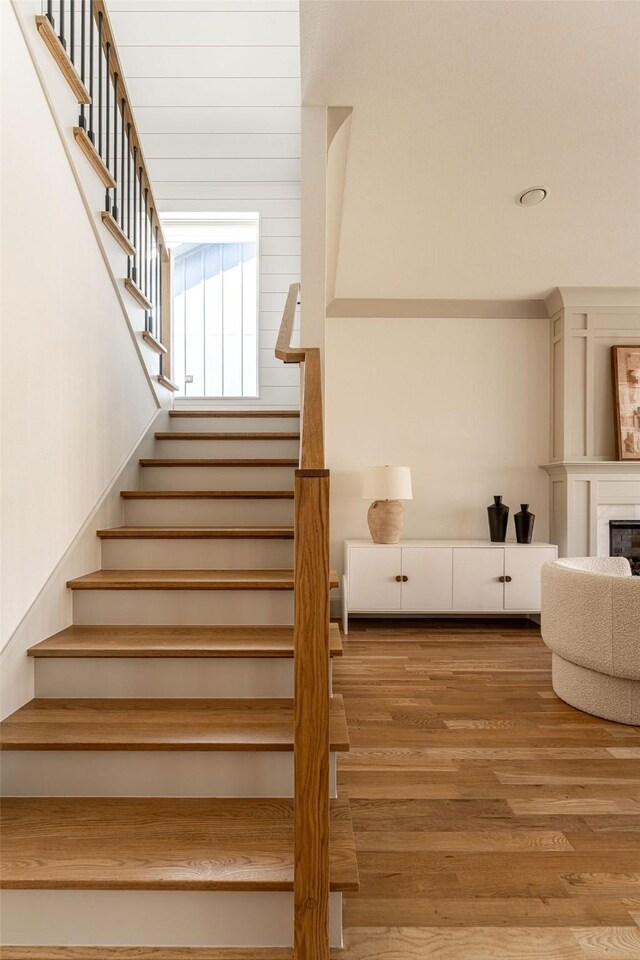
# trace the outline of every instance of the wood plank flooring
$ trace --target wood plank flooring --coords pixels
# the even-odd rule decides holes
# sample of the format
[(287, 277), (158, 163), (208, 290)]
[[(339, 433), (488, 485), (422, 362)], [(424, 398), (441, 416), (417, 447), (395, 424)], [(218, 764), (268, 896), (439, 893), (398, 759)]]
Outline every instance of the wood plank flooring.
[(585, 715), (558, 700), (551, 688), (550, 657), (537, 628), (527, 621), (359, 621), (353, 621), (342, 659), (334, 661), (334, 690), (344, 695), (352, 751), (339, 758), (339, 788), (350, 796), (361, 884), (359, 892), (345, 896), (346, 960), (640, 960), (640, 729)]

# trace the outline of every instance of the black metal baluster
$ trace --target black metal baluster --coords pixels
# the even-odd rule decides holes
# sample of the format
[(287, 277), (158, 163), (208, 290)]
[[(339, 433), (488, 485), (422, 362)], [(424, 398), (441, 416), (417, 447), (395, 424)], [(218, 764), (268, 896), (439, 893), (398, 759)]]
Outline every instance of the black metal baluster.
[(102, 60), (103, 56), (102, 37), (102, 30), (103, 14), (99, 11), (98, 18), (98, 33), (97, 41), (98, 51), (98, 100), (97, 104), (98, 120), (98, 151), (101, 157), (103, 156), (102, 133)]
[(125, 174), (126, 170), (125, 163), (125, 150), (126, 146), (125, 133), (125, 99), (121, 97), (121, 192), (121, 219), (120, 226), (124, 233), (125, 229)]
[(53, 4), (52, 0), (47, 0), (47, 13), (46, 15), (52, 27), (55, 29), (55, 23), (53, 15)]
[(115, 184), (113, 191), (112, 216), (117, 222), (119, 214), (117, 205), (118, 191), (118, 158), (117, 154), (118, 146), (118, 73), (114, 72), (113, 80), (114, 90), (114, 98), (113, 121), (114, 130), (113, 141), (113, 173)]
[(60, 6), (59, 10), (60, 20), (60, 26), (59, 39), (62, 45), (66, 50), (65, 27), (65, 5), (64, 0), (60, 0)]
[(143, 172), (141, 167), (138, 167), (138, 174), (139, 181), (138, 188), (138, 215), (139, 229), (138, 234), (139, 238), (138, 253), (138, 274), (136, 283), (141, 290), (143, 283), (143, 211), (142, 203), (143, 195)]
[(94, 78), (93, 74), (94, 68), (94, 28), (95, 22), (93, 4), (93, 0), (89, 0), (89, 92), (91, 100), (89, 107), (89, 123), (88, 136), (91, 142), (95, 144), (95, 136), (93, 126), (93, 108)]
[[(162, 341), (162, 272), (160, 264), (160, 245), (158, 241), (158, 228), (156, 225), (156, 340)], [(162, 359), (160, 362), (160, 373), (162, 373)]]
[[(144, 252), (143, 275), (142, 279), (144, 296), (148, 298), (149, 293), (148, 280), (149, 250), (149, 233), (148, 210), (148, 188), (145, 186), (144, 193)], [(149, 331), (149, 312), (147, 311), (145, 315), (145, 328)], [(141, 184), (142, 182), (142, 167), (141, 169)]]
[[(151, 279), (152, 277), (152, 243), (153, 239), (152, 222), (152, 210), (149, 208), (147, 218), (147, 258), (146, 262), (147, 276), (147, 297), (151, 303), (153, 295)], [(148, 329), (152, 332), (153, 312), (153, 305), (149, 311), (148, 322)], [(146, 190), (147, 195), (145, 199), (148, 201), (148, 190)]]
[(153, 208), (150, 208), (149, 213), (149, 260), (148, 264), (149, 274), (149, 283), (148, 298), (152, 305), (149, 315), (149, 330), (155, 337), (155, 305), (153, 279)]
[[(127, 125), (127, 236), (135, 248), (136, 243), (135, 236), (135, 223), (132, 230), (131, 208), (132, 174), (131, 130), (131, 125), (129, 122)], [(135, 263), (133, 257), (128, 257), (128, 276), (133, 278), (133, 271), (135, 267)], [(133, 197), (134, 213), (135, 218), (135, 180), (133, 186), (134, 193)]]
[[(110, 166), (110, 90), (111, 86), (110, 67), (110, 55), (111, 45), (107, 41), (106, 45), (105, 60), (106, 64), (105, 79), (106, 88), (105, 101), (106, 108), (105, 115), (106, 138), (105, 155), (105, 161), (108, 171)], [(105, 192), (105, 211), (110, 212), (110, 202), (109, 187)]]
[(158, 240), (158, 229), (156, 224), (154, 231), (154, 243), (152, 269), (153, 305), (154, 303), (153, 318), (154, 322), (153, 327), (153, 334), (158, 340), (158, 300), (157, 277)]
[(70, 0), (70, 58), (72, 63), (75, 63), (75, 0)]
[(133, 212), (133, 228), (132, 241), (136, 251), (131, 262), (131, 279), (137, 283), (138, 269), (138, 260), (140, 249), (138, 237), (138, 214), (137, 191), (137, 146), (133, 147), (133, 196), (132, 200)]
[[(86, 75), (85, 71), (86, 61), (85, 55), (86, 37), (86, 0), (81, 0), (81, 4), (80, 17), (81, 21), (80, 26), (80, 71), (82, 83), (85, 84)], [(85, 105), (81, 103), (80, 108), (79, 125), (82, 129), (86, 129), (85, 109)]]

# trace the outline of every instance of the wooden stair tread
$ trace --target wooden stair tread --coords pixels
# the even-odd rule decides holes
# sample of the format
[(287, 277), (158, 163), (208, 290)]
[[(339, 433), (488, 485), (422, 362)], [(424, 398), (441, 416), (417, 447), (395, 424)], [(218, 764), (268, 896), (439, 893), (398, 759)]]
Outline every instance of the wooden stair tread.
[[(1, 749), (6, 750), (84, 750), (293, 751), (293, 699), (268, 698), (190, 699), (126, 699), (36, 698), (18, 709), (0, 724)], [(349, 740), (342, 696), (334, 696), (330, 702), (330, 748), (335, 751), (348, 751)]]
[[(74, 590), (155, 590), (294, 590), (294, 576), (292, 569), (235, 569), (227, 570), (205, 569), (154, 569), (150, 570), (104, 569), (67, 581), (67, 586)], [(332, 571), (330, 579), (331, 587), (338, 587), (337, 574)]]
[[(257, 657), (293, 658), (293, 626), (113, 626), (88, 626), (72, 625), (28, 649), (28, 655), (35, 657), (199, 657), (234, 658)], [(329, 632), (330, 656), (342, 656), (342, 643), (338, 624), (331, 624)]]
[(121, 491), (121, 498), (128, 499), (152, 500), (157, 499), (294, 499), (294, 490), (263, 490), (253, 491), (219, 490), (132, 490), (130, 491)]
[(267, 527), (197, 527), (127, 526), (97, 530), (97, 536), (103, 539), (293, 539), (295, 529), (291, 526)]
[(200, 432), (174, 431), (172, 432), (156, 432), (154, 437), (158, 440), (231, 440), (235, 441), (250, 440), (300, 440), (300, 432)]
[(242, 948), (226, 947), (132, 947), (92, 946), (88, 947), (72, 946), (2, 946), (2, 960), (294, 960), (292, 949), (279, 947), (246, 947)]
[[(291, 890), (293, 885), (293, 800), (288, 798), (91, 798), (7, 797), (2, 802), (2, 888), (11, 889)], [(355, 848), (348, 800), (331, 800), (331, 890), (357, 890), (358, 882)]]
[(264, 418), (278, 417), (287, 418), (299, 418), (300, 412), (296, 410), (267, 410), (262, 409), (258, 410), (173, 410), (169, 411), (169, 418), (204, 418), (208, 417), (223, 418), (253, 418), (251, 417)]
[(142, 458), (138, 461), (142, 467), (180, 467), (184, 466), (219, 467), (229, 466), (240, 467), (259, 467), (263, 466), (276, 467), (299, 467), (299, 460), (295, 458)]

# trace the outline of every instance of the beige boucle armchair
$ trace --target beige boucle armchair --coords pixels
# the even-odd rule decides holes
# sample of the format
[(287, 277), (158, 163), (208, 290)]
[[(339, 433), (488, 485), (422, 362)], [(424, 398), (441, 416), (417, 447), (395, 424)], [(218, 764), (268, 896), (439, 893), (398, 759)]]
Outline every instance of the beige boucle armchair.
[(542, 571), (542, 634), (544, 642), (552, 651), (552, 678), (554, 691), (563, 700), (582, 711), (621, 723), (640, 725), (640, 577), (632, 577), (628, 560), (616, 557), (563, 559), (546, 563)]

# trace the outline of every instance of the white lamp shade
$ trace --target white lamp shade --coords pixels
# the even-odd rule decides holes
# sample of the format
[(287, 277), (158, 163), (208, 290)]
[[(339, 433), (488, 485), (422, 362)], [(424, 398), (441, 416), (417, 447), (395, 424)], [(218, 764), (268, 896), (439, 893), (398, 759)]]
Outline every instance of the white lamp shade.
[(408, 466), (386, 466), (369, 467), (364, 473), (363, 491), (362, 495), (363, 499), (372, 500), (412, 500), (411, 470)]

